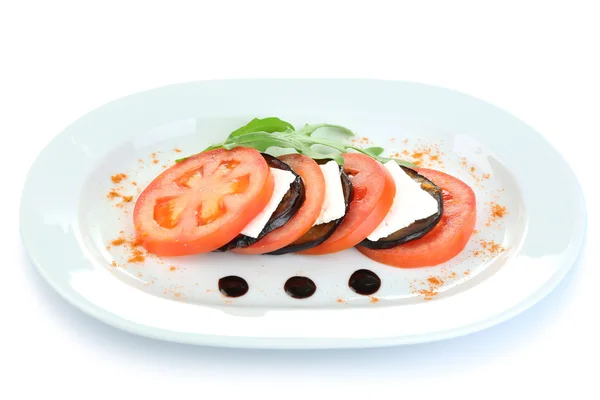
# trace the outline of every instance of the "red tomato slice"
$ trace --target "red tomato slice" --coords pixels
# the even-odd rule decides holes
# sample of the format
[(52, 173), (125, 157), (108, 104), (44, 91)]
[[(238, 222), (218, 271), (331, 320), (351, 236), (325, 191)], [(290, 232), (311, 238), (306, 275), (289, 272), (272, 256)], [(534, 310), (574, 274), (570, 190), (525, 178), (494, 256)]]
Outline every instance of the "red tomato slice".
[(247, 247), (232, 250), (237, 253), (250, 254), (262, 254), (274, 251), (282, 248), (294, 242), (306, 233), (313, 225), (320, 214), (325, 197), (325, 181), (319, 165), (309, 157), (298, 154), (289, 154), (277, 158), (289, 165), (295, 172), (301, 176), (305, 187), (305, 200), (302, 206), (296, 213), (284, 226), (277, 229), (268, 234), (257, 242)]
[(134, 211), (134, 224), (138, 241), (150, 252), (163, 256), (173, 256), (194, 254), (212, 251), (226, 244), (239, 234), (244, 228), (267, 204), (272, 194), (274, 183), (269, 167), (260, 153), (254, 149), (244, 148), (236, 148), (230, 151), (218, 149), (199, 154), (176, 164), (162, 173), (147, 187), (137, 200)]
[(368, 156), (356, 153), (343, 153), (344, 163), (344, 170), (351, 180), (353, 190), (352, 199), (345, 218), (330, 238), (318, 246), (300, 252), (300, 253), (313, 255), (333, 253), (355, 246), (367, 237), (383, 220), (392, 206), (395, 195), (395, 185), (392, 176), (382, 164)]
[(476, 199), (473, 190), (462, 181), (445, 173), (428, 169), (419, 169), (418, 172), (432, 181), (442, 190), (443, 200), (443, 212), (440, 222), (428, 233), (420, 239), (414, 240), (390, 249), (380, 250), (370, 249), (358, 246), (359, 251), (368, 257), (380, 263), (402, 268), (412, 268), (434, 266), (446, 262), (458, 255), (464, 248), (468, 242), (474, 230), (476, 219)]

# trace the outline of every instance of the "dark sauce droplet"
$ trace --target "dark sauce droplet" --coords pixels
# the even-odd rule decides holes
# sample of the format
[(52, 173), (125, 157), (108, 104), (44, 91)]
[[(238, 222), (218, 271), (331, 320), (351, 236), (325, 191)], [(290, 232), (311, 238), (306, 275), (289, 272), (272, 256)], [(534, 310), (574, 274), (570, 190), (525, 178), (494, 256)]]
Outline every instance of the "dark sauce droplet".
[(290, 296), (297, 299), (302, 299), (307, 298), (313, 295), (316, 291), (316, 286), (314, 282), (310, 279), (306, 277), (296, 276), (287, 280), (284, 286), (285, 292)]
[(381, 281), (377, 274), (369, 270), (362, 269), (354, 272), (351, 276), (348, 283), (349, 287), (358, 294), (365, 295), (371, 295), (375, 293), (379, 290), (381, 285)]
[(218, 284), (219, 290), (224, 296), (231, 297), (239, 297), (245, 295), (248, 291), (249, 287), (247, 282), (242, 278), (238, 276), (227, 276), (219, 279)]

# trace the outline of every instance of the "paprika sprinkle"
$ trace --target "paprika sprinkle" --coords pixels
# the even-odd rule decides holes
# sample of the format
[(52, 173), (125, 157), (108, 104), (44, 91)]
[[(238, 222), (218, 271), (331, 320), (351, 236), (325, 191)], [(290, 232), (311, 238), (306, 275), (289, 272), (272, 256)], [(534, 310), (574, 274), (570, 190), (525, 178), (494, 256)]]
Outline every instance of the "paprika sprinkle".
[(111, 179), (114, 184), (119, 183), (124, 180), (127, 179), (127, 175), (123, 173), (121, 173), (111, 176)]

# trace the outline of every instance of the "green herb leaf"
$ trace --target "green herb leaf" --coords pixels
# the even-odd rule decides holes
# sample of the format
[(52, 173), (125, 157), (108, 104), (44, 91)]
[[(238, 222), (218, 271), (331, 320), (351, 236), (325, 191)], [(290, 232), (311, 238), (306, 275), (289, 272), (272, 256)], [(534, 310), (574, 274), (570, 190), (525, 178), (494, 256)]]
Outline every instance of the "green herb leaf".
[(270, 133), (275, 132), (284, 132), (288, 130), (288, 129), (293, 131), (294, 129), (293, 125), (276, 117), (268, 117), (261, 119), (255, 118), (248, 123), (244, 126), (236, 130), (229, 135), (228, 139), (234, 137), (240, 136), (246, 134), (256, 132), (266, 132)]
[[(228, 138), (222, 145), (225, 149), (230, 149), (241, 146), (246, 147), (250, 147), (264, 152), (270, 147), (277, 147), (293, 149), (299, 153), (315, 159), (335, 159), (338, 163), (343, 164), (343, 159), (340, 154), (345, 152), (348, 145), (343, 142), (331, 140), (324, 138), (318, 138), (311, 136), (315, 131), (321, 128), (332, 128), (340, 131), (346, 136), (353, 136), (354, 134), (346, 128), (337, 125), (325, 124), (308, 125), (297, 131), (289, 129), (284, 132), (254, 132)], [(334, 150), (328, 152), (324, 152), (312, 147), (316, 145)]]
[[(367, 155), (381, 162), (388, 162), (390, 158), (380, 157), (384, 150), (380, 147), (371, 147), (364, 149), (354, 146), (343, 138), (351, 138), (355, 136), (352, 131), (342, 126), (325, 123), (321, 124), (307, 125), (297, 130), (289, 123), (275, 117), (260, 119), (255, 118), (246, 125), (231, 133), (224, 142), (210, 146), (204, 151), (220, 148), (230, 150), (237, 147), (250, 147), (263, 152), (272, 147), (277, 147), (285, 149), (292, 149), (299, 153), (314, 159), (334, 159), (338, 164), (343, 165), (343, 159), (342, 154), (351, 149)], [(341, 134), (341, 139), (324, 136), (314, 135), (320, 128), (329, 128)], [(414, 164), (394, 159), (399, 164), (414, 168)], [(175, 161), (180, 162), (187, 158), (183, 158)], [(325, 134), (330, 132), (325, 130)]]
[(323, 124), (306, 125), (302, 128), (297, 131), (296, 130), (296, 134), (301, 135), (310, 136), (320, 128), (332, 128), (341, 133), (347, 137), (353, 137), (356, 135), (352, 131), (344, 127), (339, 125), (327, 124), (323, 123)]
[(266, 151), (269, 147), (278, 146), (276, 147), (290, 148), (290, 140), (285, 137), (283, 133), (279, 133), (275, 132), (271, 133), (267, 132), (252, 132), (254, 133), (249, 133), (235, 137), (228, 138), (222, 145), (223, 148), (230, 150), (236, 147), (250, 147), (262, 152)]

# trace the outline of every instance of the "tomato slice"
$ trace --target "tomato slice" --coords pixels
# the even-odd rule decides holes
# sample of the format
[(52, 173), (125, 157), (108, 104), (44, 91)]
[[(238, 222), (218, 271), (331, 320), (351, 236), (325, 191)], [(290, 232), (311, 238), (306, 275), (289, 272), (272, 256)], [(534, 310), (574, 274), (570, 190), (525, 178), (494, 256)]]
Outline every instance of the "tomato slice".
[(232, 250), (237, 253), (248, 254), (262, 254), (274, 251), (282, 248), (292, 243), (304, 235), (313, 225), (318, 218), (325, 198), (325, 181), (319, 165), (312, 158), (298, 154), (291, 154), (277, 157), (282, 161), (289, 165), (303, 180), (305, 189), (305, 201), (301, 207), (285, 225), (273, 231), (265, 236), (257, 242), (247, 247)]
[(213, 150), (196, 155), (176, 164), (159, 175), (142, 193), (136, 203), (134, 211), (134, 224), (138, 241), (150, 252), (163, 256), (173, 256), (194, 254), (212, 251), (231, 241), (267, 204), (272, 194), (274, 183), (268, 166), (261, 154), (257, 150), (240, 147), (230, 151), (222, 149)]
[(300, 252), (300, 253), (313, 255), (333, 253), (353, 247), (366, 238), (383, 220), (392, 206), (395, 193), (395, 184), (391, 175), (381, 163), (366, 155), (355, 153), (343, 153), (344, 163), (344, 170), (351, 181), (353, 190), (352, 199), (343, 221), (330, 238), (318, 246)]
[(460, 253), (468, 242), (474, 230), (476, 219), (476, 199), (473, 190), (461, 180), (442, 172), (428, 169), (419, 169), (418, 172), (433, 182), (442, 190), (443, 212), (441, 219), (431, 231), (421, 238), (400, 245), (394, 248), (382, 250), (374, 250), (359, 246), (358, 250), (368, 257), (378, 262), (400, 268), (412, 268), (434, 266), (450, 260)]

